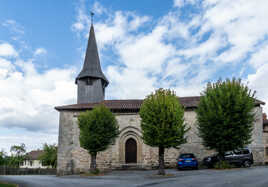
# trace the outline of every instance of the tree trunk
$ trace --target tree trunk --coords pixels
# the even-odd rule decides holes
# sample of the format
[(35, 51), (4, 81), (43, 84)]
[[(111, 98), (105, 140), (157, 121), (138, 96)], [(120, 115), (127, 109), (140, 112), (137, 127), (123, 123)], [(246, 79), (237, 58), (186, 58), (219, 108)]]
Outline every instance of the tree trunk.
[(224, 157), (224, 152), (218, 152), (218, 155), (219, 161), (224, 161), (225, 160)]
[(159, 147), (159, 168), (158, 175), (165, 175), (165, 172), (164, 167), (165, 169), (164, 160), (164, 147)]
[(95, 172), (97, 168), (96, 159), (96, 155), (98, 154), (94, 153), (91, 153), (91, 161), (90, 168), (90, 172)]

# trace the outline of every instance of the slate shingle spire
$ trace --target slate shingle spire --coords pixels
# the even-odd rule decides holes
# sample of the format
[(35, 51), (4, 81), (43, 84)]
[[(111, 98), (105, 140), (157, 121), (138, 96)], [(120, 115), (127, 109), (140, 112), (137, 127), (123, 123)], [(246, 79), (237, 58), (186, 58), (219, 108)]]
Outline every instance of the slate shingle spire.
[(90, 32), (88, 42), (85, 58), (83, 68), (82, 70), (77, 77), (75, 82), (78, 86), (78, 90), (77, 101), (79, 104), (82, 103), (89, 103), (100, 102), (104, 100), (105, 93), (105, 89), (109, 83), (109, 82), (103, 73), (101, 69), (97, 46), (93, 24), (91, 24)]
[(79, 79), (87, 77), (91, 77), (100, 78), (105, 82), (106, 86), (110, 83), (109, 82), (103, 73), (101, 69), (100, 63), (97, 46), (94, 29), (93, 25), (91, 25), (88, 43), (85, 58), (83, 68), (81, 72), (79, 74), (76, 79), (76, 83), (78, 79)]

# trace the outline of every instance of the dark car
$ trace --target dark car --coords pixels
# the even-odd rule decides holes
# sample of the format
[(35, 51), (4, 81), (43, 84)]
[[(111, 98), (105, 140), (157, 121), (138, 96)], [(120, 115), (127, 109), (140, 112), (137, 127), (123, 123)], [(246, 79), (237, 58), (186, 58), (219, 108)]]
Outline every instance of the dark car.
[(182, 169), (187, 168), (198, 169), (198, 162), (194, 154), (190, 153), (183, 153), (185, 154), (181, 154), (177, 159), (177, 169)]
[[(227, 161), (230, 164), (241, 167), (241, 166), (248, 167), (249, 167), (254, 163), (253, 156), (252, 152), (248, 149), (246, 148), (242, 148), (244, 149), (240, 149), (232, 151), (225, 152), (223, 160)], [(218, 162), (219, 162), (219, 155), (212, 155), (214, 156), (205, 157), (203, 160), (203, 164), (208, 167), (211, 168)]]

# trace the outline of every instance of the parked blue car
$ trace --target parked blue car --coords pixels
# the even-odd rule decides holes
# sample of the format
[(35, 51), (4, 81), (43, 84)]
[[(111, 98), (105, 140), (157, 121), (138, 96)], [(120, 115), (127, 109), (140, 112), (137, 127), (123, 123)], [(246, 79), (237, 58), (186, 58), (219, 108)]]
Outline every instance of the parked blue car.
[(177, 162), (177, 169), (183, 169), (187, 168), (198, 169), (198, 162), (194, 154), (192, 153), (185, 153), (183, 154), (182, 154), (178, 157)]

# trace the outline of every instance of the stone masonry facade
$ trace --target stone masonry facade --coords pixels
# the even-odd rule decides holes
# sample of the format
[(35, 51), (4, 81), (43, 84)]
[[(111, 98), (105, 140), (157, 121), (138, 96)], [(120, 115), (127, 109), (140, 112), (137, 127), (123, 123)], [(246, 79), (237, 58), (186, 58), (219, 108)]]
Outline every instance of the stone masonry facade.
[[(114, 145), (111, 145), (107, 150), (97, 154), (97, 164), (99, 169), (118, 169), (126, 166), (125, 157), (125, 147), (126, 141), (130, 138), (134, 139), (137, 144), (137, 160), (136, 167), (147, 169), (155, 168), (158, 164), (158, 148), (154, 148), (144, 144), (141, 137), (140, 117), (136, 111), (132, 113), (115, 113), (120, 129), (120, 134)], [(75, 174), (88, 171), (90, 164), (90, 156), (86, 150), (80, 147), (79, 138), (79, 128), (77, 122), (77, 118), (80, 112), (68, 110), (62, 110), (60, 114), (59, 137), (57, 169), (58, 175)], [(165, 162), (167, 167), (175, 167), (176, 163), (176, 159), (180, 153), (194, 153), (200, 162), (205, 156), (212, 155), (214, 151), (205, 149), (202, 145), (202, 140), (198, 137), (198, 133), (196, 125), (196, 113), (192, 110), (186, 110), (184, 116), (186, 124), (191, 128), (187, 135), (187, 143), (181, 146), (179, 150), (171, 148), (165, 150)], [(264, 151), (262, 117), (262, 108), (258, 105), (255, 109), (256, 117), (252, 138), (252, 142), (248, 147), (252, 150), (254, 158), (255, 164), (264, 164)]]

